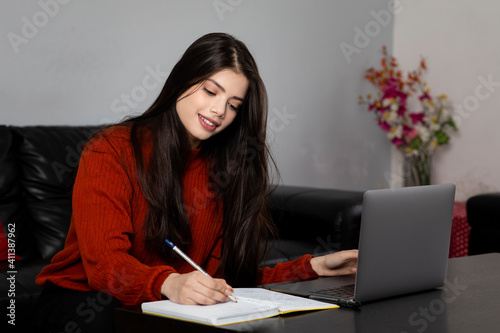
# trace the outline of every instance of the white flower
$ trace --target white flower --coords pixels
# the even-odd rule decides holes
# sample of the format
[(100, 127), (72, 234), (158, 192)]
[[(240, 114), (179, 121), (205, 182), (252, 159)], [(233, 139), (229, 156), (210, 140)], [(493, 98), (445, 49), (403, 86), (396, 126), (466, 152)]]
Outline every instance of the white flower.
[(436, 97), (436, 100), (441, 104), (443, 108), (448, 109), (453, 109), (453, 105), (449, 99), (448, 99), (446, 95), (440, 95)]
[(394, 104), (391, 104), (390, 110), (395, 113), (399, 110), (399, 105), (396, 103), (392, 103)]
[(391, 102), (393, 102), (391, 98), (386, 98), (382, 100), (382, 105), (384, 108), (387, 107), (393, 103)]
[(408, 147), (405, 152), (406, 156), (410, 157), (414, 156), (418, 156), (419, 155), (419, 151)]
[(402, 136), (403, 131), (403, 127), (400, 125), (396, 126), (392, 126), (390, 130), (387, 133), (387, 138), (391, 140), (395, 138), (401, 138)]
[(415, 129), (417, 129), (419, 137), (421, 138), (422, 142), (427, 142), (430, 138), (431, 134), (428, 128), (420, 124), (415, 126)]
[(438, 131), (440, 129), (441, 125), (438, 120), (437, 118), (432, 118), (430, 123), (429, 124), (429, 130), (433, 132)]
[(383, 113), (383, 118), (386, 123), (390, 125), (393, 125), (398, 122), (398, 116), (396, 112), (387, 111)]
[(435, 111), (435, 106), (433, 102), (431, 100), (427, 99), (423, 99), (422, 101), (422, 105), (425, 111), (432, 113)]
[(449, 119), (450, 115), (450, 110), (444, 107), (443, 107), (441, 111), (440, 116), (439, 122), (442, 123), (446, 122)]
[(438, 145), (438, 143), (436, 139), (437, 138), (433, 138), (429, 145), (428, 149), (430, 153), (433, 153), (436, 149)]
[(437, 119), (437, 115), (425, 115), (423, 119), (424, 123), (428, 125), (428, 130), (432, 131), (436, 131), (440, 129), (441, 125), (441, 124), (438, 118)]

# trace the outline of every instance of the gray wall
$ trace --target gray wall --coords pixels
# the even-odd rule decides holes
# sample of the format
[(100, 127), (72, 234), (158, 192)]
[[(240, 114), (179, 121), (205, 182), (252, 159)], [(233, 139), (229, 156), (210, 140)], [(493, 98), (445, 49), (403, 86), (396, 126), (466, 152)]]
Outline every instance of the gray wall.
[(446, 0), (402, 0), (400, 4), (402, 8), (395, 21), (394, 50), (403, 68), (415, 68), (421, 54), (427, 58), (428, 71), (425, 77), (432, 94), (446, 93), (454, 106), (455, 111), (454, 118), (459, 130), (452, 134), (448, 145), (440, 147), (433, 157), (432, 178), (435, 183), (456, 183), (456, 201), (465, 201), (472, 196), (490, 192), (500, 192), (500, 156), (498, 149), (500, 138), (496, 135), (500, 121), (500, 43), (494, 41), (498, 40), (500, 4), (499, 0), (478, 0), (473, 2), (465, 0), (450, 1)]
[(364, 70), (378, 62), (382, 44), (392, 48), (393, 19), (386, 0), (360, 1), (220, 0), (133, 1), (129, 0), (88, 1), (50, 0), (29, 1), (3, 0), (0, 5), (0, 96), (2, 103), (0, 123), (12, 125), (63, 124), (93, 124), (114, 122), (129, 114), (143, 112), (155, 98), (169, 71), (188, 45), (201, 35), (215, 31), (229, 32), (245, 42), (257, 60), (270, 97), (270, 116), (268, 125), (272, 150), (285, 184), (350, 189), (362, 189), (390, 187), (386, 176), (390, 170), (390, 150), (387, 140), (365, 108), (357, 104), (358, 94), (370, 91), (370, 87), (363, 79)]

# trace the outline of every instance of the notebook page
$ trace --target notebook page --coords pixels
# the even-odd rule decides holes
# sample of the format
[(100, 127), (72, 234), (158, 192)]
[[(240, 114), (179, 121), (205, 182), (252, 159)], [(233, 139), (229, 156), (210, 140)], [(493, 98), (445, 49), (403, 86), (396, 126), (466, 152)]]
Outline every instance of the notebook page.
[(263, 304), (256, 304), (253, 302), (241, 302), (235, 303), (231, 301), (208, 306), (196, 305), (183, 305), (167, 301), (157, 301), (142, 303), (142, 310), (148, 313), (161, 315), (173, 318), (178, 318), (196, 322), (204, 323), (212, 325), (218, 325), (253, 320), (278, 315), (279, 311), (276, 307)]
[(242, 301), (246, 301), (246, 299), (254, 299), (259, 301), (259, 303), (266, 304), (276, 304), (281, 314), (290, 312), (325, 309), (338, 308), (338, 306), (330, 303), (322, 302), (301, 297), (280, 293), (261, 288), (234, 288), (234, 295), (239, 302), (240, 297)]

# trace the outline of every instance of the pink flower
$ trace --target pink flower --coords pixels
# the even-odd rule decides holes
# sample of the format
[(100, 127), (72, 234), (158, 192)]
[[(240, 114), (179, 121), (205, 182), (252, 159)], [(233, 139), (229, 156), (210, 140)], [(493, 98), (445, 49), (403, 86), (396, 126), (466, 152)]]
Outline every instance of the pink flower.
[(401, 106), (400, 104), (397, 114), (400, 116), (402, 116), (406, 113), (407, 107), (406, 109), (406, 104), (405, 104), (406, 102), (402, 103), (401, 102)]
[(410, 127), (405, 124), (404, 126), (403, 124), (403, 135), (405, 136), (413, 130), (413, 127)]
[(425, 99), (432, 100), (431, 96), (429, 95), (427, 91), (425, 91), (419, 98), (420, 101), (423, 101)]
[[(387, 50), (383, 46), (383, 56), (380, 69), (370, 68), (366, 71), (365, 78), (378, 89), (377, 97), (373, 99), (371, 94), (367, 94), (367, 100), (360, 96), (360, 104), (368, 104), (368, 110), (374, 112), (378, 126), (385, 132), (388, 139), (393, 144), (399, 148), (406, 148), (405, 153), (418, 153), (414, 146), (420, 144), (426, 147), (433, 144), (437, 145), (444, 144), (431, 137), (436, 129), (443, 131), (445, 125), (457, 130), (452, 118), (447, 113), (447, 105), (441, 99), (446, 99), (446, 96), (438, 96), (432, 97), (426, 83), (420, 78), (427, 69), (425, 59), (421, 60), (419, 68), (404, 75), (399, 68), (395, 58), (387, 54)], [(408, 106), (407, 102), (413, 97), (422, 107), (421, 111)], [(445, 122), (447, 117), (449, 122), (442, 124), (436, 121), (436, 111)]]
[(388, 132), (391, 128), (391, 126), (385, 122), (384, 122), (380, 120), (379, 119), (378, 124), (382, 130)]
[(410, 141), (414, 139), (418, 134), (419, 133), (417, 129), (414, 129), (410, 131), (407, 135), (408, 142), (409, 141)]
[(369, 105), (369, 109), (370, 111), (374, 110), (376, 112), (384, 112), (386, 108), (383, 107), (379, 101), (374, 101), (373, 103)]
[(423, 121), (424, 113), (411, 113), (408, 115), (412, 118), (413, 124), (422, 123)]
[(403, 144), (403, 140), (400, 138), (394, 138), (393, 137), (392, 142), (395, 146), (399, 147)]

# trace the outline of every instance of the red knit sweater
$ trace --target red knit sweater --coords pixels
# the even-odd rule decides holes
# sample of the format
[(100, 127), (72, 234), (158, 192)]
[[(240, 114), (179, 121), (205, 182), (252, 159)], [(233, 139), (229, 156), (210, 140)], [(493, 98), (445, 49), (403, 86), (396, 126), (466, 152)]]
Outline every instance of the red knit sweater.
[[(84, 291), (101, 290), (111, 294), (126, 305), (131, 305), (161, 299), (161, 285), (171, 272), (186, 273), (194, 270), (186, 261), (167, 262), (164, 258), (153, 252), (146, 249), (143, 234), (143, 226), (148, 206), (135, 177), (131, 177), (136, 171), (129, 130), (117, 128), (108, 131), (106, 138), (99, 137), (91, 141), (83, 152), (73, 191), (73, 214), (64, 249), (54, 256), (51, 263), (37, 276), (36, 283), (43, 286), (48, 280), (61, 287)], [(222, 222), (220, 216), (208, 218), (216, 213), (212, 203), (207, 199), (209, 182), (207, 166), (197, 155), (198, 151), (194, 150), (191, 154), (186, 174), (183, 179), (185, 204), (190, 221), (192, 240), (188, 255), (211, 275), (215, 274), (219, 264), (221, 249)], [(310, 264), (311, 256), (307, 255), (293, 261), (279, 264), (273, 268), (262, 268), (259, 273), (259, 285), (295, 279), (305, 279), (317, 276)], [(144, 143), (147, 150), (152, 148), (150, 141)]]

